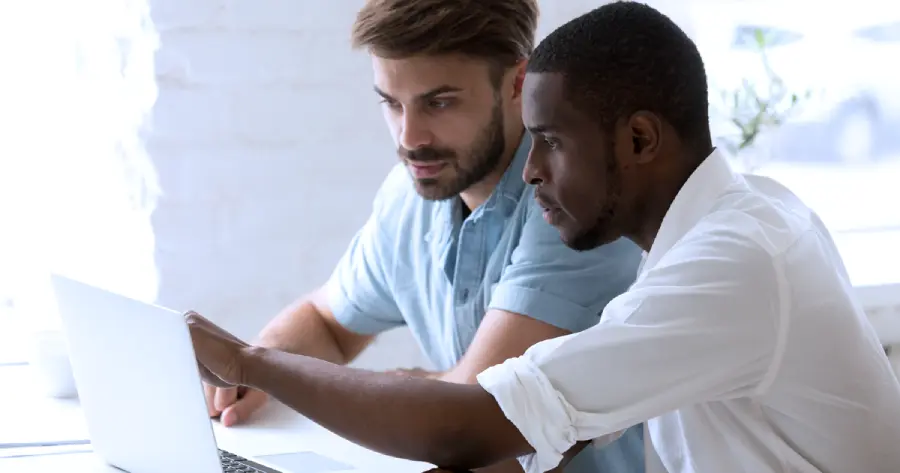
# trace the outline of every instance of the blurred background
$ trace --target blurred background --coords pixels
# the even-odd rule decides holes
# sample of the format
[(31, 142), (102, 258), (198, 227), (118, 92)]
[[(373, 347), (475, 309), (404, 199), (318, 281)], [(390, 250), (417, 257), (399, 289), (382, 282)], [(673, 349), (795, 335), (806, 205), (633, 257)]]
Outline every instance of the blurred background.
[[(372, 89), (368, 57), (349, 48), (349, 28), (363, 0), (328, 2), (309, 0), (38, 0), (0, 4), (0, 161), (0, 363), (28, 362), (30, 333), (58, 326), (45, 275), (52, 268), (129, 295), (182, 310), (195, 309), (241, 336), (250, 338), (285, 304), (323, 282), (369, 212), (374, 191), (396, 159)], [(859, 0), (853, 2), (656, 0), (647, 2), (671, 16), (694, 38), (705, 59), (710, 85), (711, 125), (718, 144), (743, 171), (769, 175), (788, 185), (818, 212), (835, 235), (856, 287), (885, 288), (874, 309), (900, 312), (900, 255), (900, 2)], [(383, 336), (357, 363), (367, 367), (424, 366), (419, 349), (403, 329)], [(543, 0), (539, 38), (570, 18), (602, 4), (595, 0)]]

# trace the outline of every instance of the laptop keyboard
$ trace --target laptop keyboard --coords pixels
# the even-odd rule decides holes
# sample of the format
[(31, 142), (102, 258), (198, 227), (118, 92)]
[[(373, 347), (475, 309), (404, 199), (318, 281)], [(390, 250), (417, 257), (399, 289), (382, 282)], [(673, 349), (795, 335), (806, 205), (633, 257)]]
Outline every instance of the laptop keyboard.
[(224, 473), (280, 473), (280, 472), (256, 463), (246, 458), (220, 449), (219, 452), (220, 459)]

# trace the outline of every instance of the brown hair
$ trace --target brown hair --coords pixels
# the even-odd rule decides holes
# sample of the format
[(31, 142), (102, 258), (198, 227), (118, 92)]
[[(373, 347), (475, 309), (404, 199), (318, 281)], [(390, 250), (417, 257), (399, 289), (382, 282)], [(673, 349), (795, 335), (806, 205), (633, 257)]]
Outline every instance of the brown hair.
[(462, 54), (490, 61), (498, 73), (528, 57), (534, 48), (534, 39), (539, 10), (536, 0), (368, 0), (366, 4), (358, 13), (352, 31), (352, 44), (354, 48), (367, 47), (371, 53), (381, 57), (394, 59), (422, 55)]

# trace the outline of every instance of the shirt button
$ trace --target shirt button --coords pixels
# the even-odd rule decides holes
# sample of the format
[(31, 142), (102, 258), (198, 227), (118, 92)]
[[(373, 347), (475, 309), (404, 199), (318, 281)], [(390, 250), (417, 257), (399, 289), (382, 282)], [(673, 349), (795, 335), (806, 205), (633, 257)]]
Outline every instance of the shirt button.
[(466, 287), (461, 293), (460, 297), (462, 302), (465, 303), (467, 300), (469, 295), (469, 291)]

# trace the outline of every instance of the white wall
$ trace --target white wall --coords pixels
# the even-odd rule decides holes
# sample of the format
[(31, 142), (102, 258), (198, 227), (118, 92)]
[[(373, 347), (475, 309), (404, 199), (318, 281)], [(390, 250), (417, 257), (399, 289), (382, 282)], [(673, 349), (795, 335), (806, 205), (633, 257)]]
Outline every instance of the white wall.
[[(151, 14), (162, 39), (156, 62), (159, 94), (147, 143), (165, 193), (153, 217), (157, 245), (156, 258), (160, 277), (159, 302), (177, 308), (198, 310), (242, 336), (252, 336), (281, 307), (324, 281), (354, 232), (367, 218), (373, 193), (396, 158), (371, 87), (371, 71), (366, 55), (349, 50), (350, 26), (363, 0), (344, 0), (325, 3), (320, 0), (151, 0)], [(419, 364), (419, 352), (406, 333), (397, 331), (365, 353), (362, 365), (376, 367)], [(582, 0), (548, 1), (542, 2), (541, 37), (566, 20), (603, 2)]]
[[(59, 327), (55, 302), (47, 276), (49, 271), (60, 272), (142, 300), (152, 300), (156, 293), (153, 232), (149, 220), (156, 188), (153, 170), (137, 131), (156, 100), (156, 87), (153, 68), (158, 39), (150, 23), (145, 0), (83, 0), (78, 2), (36, 1), (18, 3), (0, 2), (0, 56), (5, 67), (0, 84), (0, 300), (14, 308), (0, 316), (0, 345), (20, 345), (24, 339), (22, 331)], [(16, 347), (6, 353), (22, 353)]]

